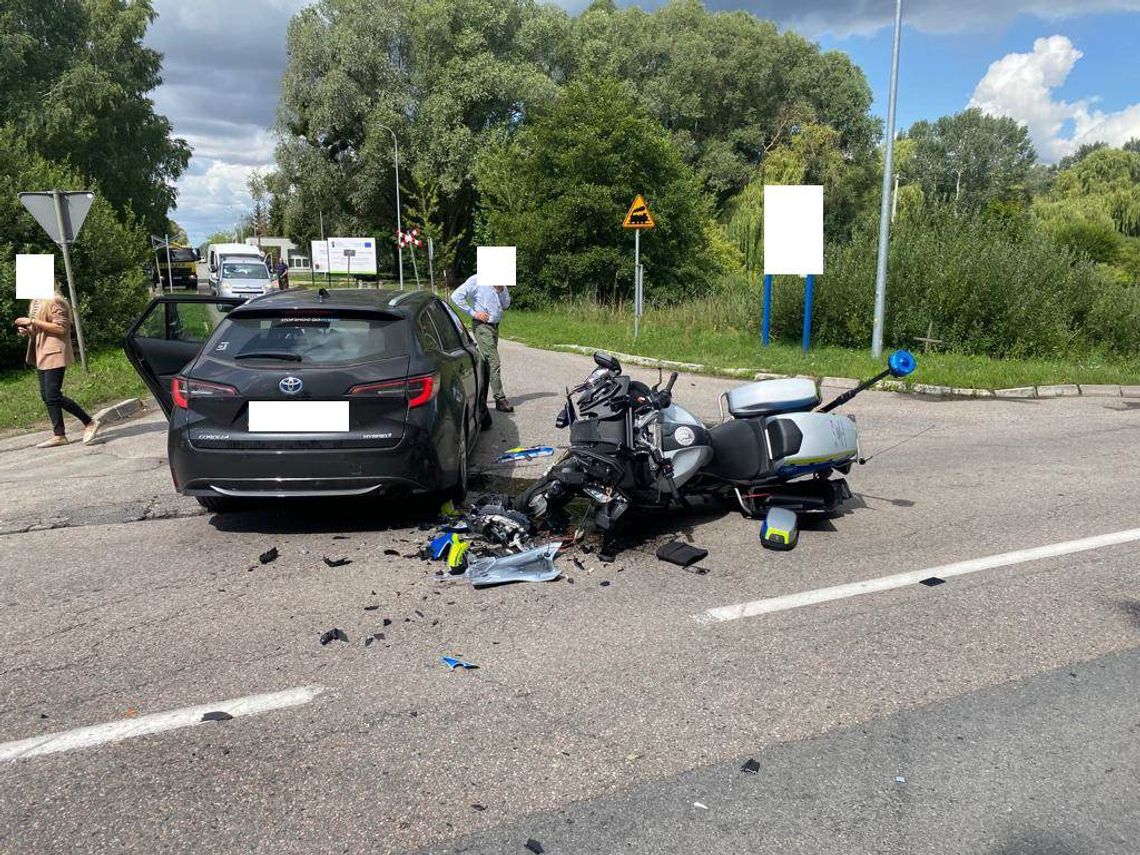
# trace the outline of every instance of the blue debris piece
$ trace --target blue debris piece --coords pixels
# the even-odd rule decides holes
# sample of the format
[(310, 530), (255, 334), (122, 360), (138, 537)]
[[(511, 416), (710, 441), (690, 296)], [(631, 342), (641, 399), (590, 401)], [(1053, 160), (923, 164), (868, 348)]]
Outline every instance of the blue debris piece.
[(448, 666), (451, 671), (458, 667), (461, 667), (468, 670), (478, 668), (478, 666), (463, 659), (458, 657), (444, 656), (441, 659), (442, 663)]
[(494, 464), (501, 464), (525, 460), (530, 460), (554, 455), (554, 447), (544, 446), (532, 446), (530, 447), (517, 447), (508, 450), (494, 460)]
[(452, 542), (451, 533), (446, 532), (441, 534), (431, 541), (428, 548), (430, 555), (433, 560), (441, 560), (448, 554)]

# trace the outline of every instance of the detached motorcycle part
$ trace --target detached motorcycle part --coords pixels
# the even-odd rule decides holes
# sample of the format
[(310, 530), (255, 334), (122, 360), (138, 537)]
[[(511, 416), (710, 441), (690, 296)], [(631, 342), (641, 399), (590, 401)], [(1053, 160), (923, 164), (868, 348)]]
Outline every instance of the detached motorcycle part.
[(900, 378), (911, 374), (917, 367), (917, 362), (912, 353), (906, 350), (900, 350), (892, 353), (888, 359), (888, 368), (854, 388), (842, 394), (830, 402), (818, 408), (817, 412), (826, 413), (849, 401), (861, 392), (889, 376)]
[(778, 507), (770, 507), (767, 512), (760, 531), (760, 539), (764, 547), (775, 550), (786, 551), (793, 549), (798, 541), (798, 519), (796, 513), (786, 508)]

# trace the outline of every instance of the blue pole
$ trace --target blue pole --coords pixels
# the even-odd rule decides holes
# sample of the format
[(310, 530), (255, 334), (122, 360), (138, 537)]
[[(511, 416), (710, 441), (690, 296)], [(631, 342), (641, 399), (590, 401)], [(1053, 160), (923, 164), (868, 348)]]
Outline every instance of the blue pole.
[(814, 293), (814, 275), (806, 275), (806, 288), (804, 302), (804, 318), (803, 323), (802, 346), (803, 351), (807, 352), (810, 347), (811, 331), (812, 309)]
[(763, 282), (763, 304), (762, 327), (762, 346), (768, 346), (770, 337), (771, 306), (772, 302), (772, 285), (773, 279), (772, 275), (765, 275)]

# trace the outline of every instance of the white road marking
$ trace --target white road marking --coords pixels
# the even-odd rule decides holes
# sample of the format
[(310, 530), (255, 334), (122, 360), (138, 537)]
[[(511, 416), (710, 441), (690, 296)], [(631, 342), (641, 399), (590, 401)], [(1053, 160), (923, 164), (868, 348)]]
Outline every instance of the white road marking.
[(793, 594), (709, 609), (692, 617), (699, 623), (723, 622), (793, 609), (846, 598), (908, 586), (930, 577), (946, 578), (1091, 550), (1140, 540), (1140, 528), (1106, 534), (958, 562), (946, 565)]
[(224, 711), (235, 718), (306, 704), (326, 689), (319, 686), (305, 686), (282, 691), (251, 696), (147, 715), (132, 719), (97, 725), (0, 744), (0, 762), (8, 762), (26, 758), (121, 741), (128, 738), (205, 724), (201, 720), (203, 714), (213, 711)]

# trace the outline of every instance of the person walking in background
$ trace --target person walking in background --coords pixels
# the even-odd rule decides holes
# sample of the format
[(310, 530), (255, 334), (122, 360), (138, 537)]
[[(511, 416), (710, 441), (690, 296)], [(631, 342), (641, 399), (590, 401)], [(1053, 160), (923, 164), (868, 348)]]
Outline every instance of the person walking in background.
[(289, 268), (284, 259), (279, 257), (274, 270), (278, 280), (280, 290), (287, 290), (289, 287)]
[(494, 397), (496, 410), (510, 414), (514, 409), (503, 390), (501, 375), (501, 363), (497, 348), (499, 336), (499, 326), (505, 310), (510, 304), (509, 289), (503, 286), (479, 286), (477, 275), (472, 275), (451, 294), (452, 302), (472, 318), (474, 336), (481, 356), (489, 374), (489, 388)]
[(83, 443), (87, 444), (94, 439), (100, 427), (100, 422), (87, 414), (79, 404), (62, 394), (62, 386), (66, 367), (74, 362), (74, 357), (70, 338), (71, 324), (71, 307), (59, 293), (50, 298), (33, 300), (27, 317), (19, 317), (15, 321), (18, 333), (29, 338), (26, 353), (26, 362), (37, 369), (41, 395), (52, 423), (53, 437), (37, 445), (36, 448), (48, 448), (68, 444), (62, 411), (65, 410), (84, 424)]

